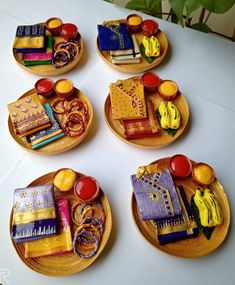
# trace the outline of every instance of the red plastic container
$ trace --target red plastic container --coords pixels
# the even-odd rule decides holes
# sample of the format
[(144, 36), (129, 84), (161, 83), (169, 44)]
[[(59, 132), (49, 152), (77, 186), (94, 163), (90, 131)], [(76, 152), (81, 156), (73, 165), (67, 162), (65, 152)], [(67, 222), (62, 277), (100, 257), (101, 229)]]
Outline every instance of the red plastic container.
[(175, 176), (179, 177), (184, 178), (190, 175), (192, 171), (192, 163), (190, 159), (186, 156), (182, 154), (177, 154), (173, 156), (172, 156), (169, 161), (169, 168), (171, 173)]
[(157, 33), (159, 26), (158, 22), (157, 22), (153, 20), (147, 19), (149, 20), (144, 20), (141, 25), (141, 28), (142, 32), (144, 35), (149, 37)]
[(82, 202), (90, 202), (96, 199), (98, 196), (100, 192), (100, 188), (98, 182), (93, 178), (88, 176), (84, 176), (78, 180), (77, 181), (74, 186), (74, 193), (78, 200)]
[(143, 84), (145, 89), (148, 91), (152, 92), (157, 91), (159, 85), (161, 81), (160, 77), (154, 73), (152, 72), (147, 72), (143, 74), (141, 79), (142, 79)]
[(47, 78), (41, 78), (43, 79), (39, 79), (35, 84), (35, 89), (37, 93), (37, 94), (41, 95), (45, 97), (49, 97), (54, 95), (54, 82), (51, 80)]
[(61, 26), (60, 34), (64, 39), (69, 40), (76, 39), (76, 38), (78, 34), (78, 30), (77, 26), (71, 23), (66, 23)]

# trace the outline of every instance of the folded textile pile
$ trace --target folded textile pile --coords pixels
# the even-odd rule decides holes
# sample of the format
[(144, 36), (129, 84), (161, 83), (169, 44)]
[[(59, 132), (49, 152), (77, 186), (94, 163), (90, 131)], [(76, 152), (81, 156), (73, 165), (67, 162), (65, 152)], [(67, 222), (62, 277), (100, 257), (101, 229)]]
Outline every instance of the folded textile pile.
[(49, 36), (45, 37), (46, 44), (45, 45), (45, 51), (41, 52), (25, 53), (22, 58), (25, 66), (42, 65), (47, 65), (51, 64), (53, 56), (53, 36)]
[(60, 138), (64, 136), (64, 133), (49, 103), (45, 103), (47, 104), (44, 104), (44, 108), (51, 122), (51, 126), (49, 127), (34, 133), (31, 135), (26, 137), (26, 139), (28, 143), (32, 148), (33, 149), (37, 149), (47, 144)]
[(111, 83), (109, 88), (110, 92), (111, 107), (112, 117), (115, 120), (120, 120), (120, 125), (124, 131), (124, 135), (126, 139), (135, 139), (149, 137), (154, 137), (159, 135), (159, 131), (160, 129), (155, 110), (153, 100), (145, 98), (144, 87), (142, 81), (137, 79), (128, 79), (124, 80), (119, 80), (115, 83)]
[(40, 65), (51, 64), (53, 56), (53, 37), (50, 35), (46, 36), (46, 28), (42, 23), (37, 25), (25, 25), (17, 27), (16, 34), (13, 46), (13, 51), (16, 53), (22, 53), (22, 58), (24, 66), (29, 66)]
[(56, 200), (57, 213), (58, 221), (58, 234), (38, 240), (26, 242), (25, 245), (25, 258), (32, 258), (50, 255), (58, 255), (72, 250), (72, 240), (70, 224), (69, 203), (68, 199), (62, 198)]
[(7, 105), (10, 116), (15, 132), (19, 137), (23, 137), (27, 135), (30, 135), (42, 129), (48, 128), (51, 124), (50, 120), (37, 94), (35, 92), (34, 94), (27, 96)]
[(161, 170), (156, 167), (154, 173), (154, 168), (140, 167), (136, 175), (132, 175), (131, 178), (133, 189), (137, 204), (138, 209), (140, 216), (143, 221), (152, 220), (156, 227), (156, 236), (160, 244), (161, 245), (183, 239), (196, 236), (198, 232), (197, 226), (195, 222), (182, 186), (176, 188), (170, 173), (168, 169)]
[(98, 25), (98, 43), (100, 51), (109, 51), (110, 53), (111, 59), (114, 64), (120, 64), (139, 63), (141, 55), (138, 44), (134, 35), (130, 35), (127, 28), (127, 25), (123, 23), (119, 24), (117, 23), (115, 24), (111, 22), (106, 25)]
[(57, 231), (56, 222), (56, 211), (54, 199), (54, 194), (53, 185), (46, 185), (40, 186), (15, 189), (14, 194), (14, 199), (11, 238), (17, 242), (24, 242), (42, 238), (48, 236), (54, 235)]

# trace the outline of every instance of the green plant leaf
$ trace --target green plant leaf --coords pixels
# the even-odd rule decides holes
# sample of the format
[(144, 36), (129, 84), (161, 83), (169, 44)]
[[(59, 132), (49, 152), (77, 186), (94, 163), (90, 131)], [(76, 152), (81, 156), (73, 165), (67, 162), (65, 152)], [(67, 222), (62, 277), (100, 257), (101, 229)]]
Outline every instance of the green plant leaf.
[(178, 20), (179, 21), (176, 14), (174, 12), (171, 16), (171, 22), (176, 23), (174, 24), (178, 24)]
[(190, 28), (206, 33), (212, 32), (211, 31), (211, 30), (209, 26), (207, 24), (203, 23), (196, 23), (192, 25), (191, 24)]
[(215, 13), (222, 14), (229, 10), (235, 3), (235, 0), (200, 0), (201, 3), (204, 8), (211, 12)]
[(188, 0), (169, 0), (170, 4), (172, 9), (176, 15), (181, 25), (184, 26), (183, 16), (183, 12), (185, 4), (185, 2)]
[(187, 14), (187, 19), (192, 13), (193, 12), (202, 6), (201, 2), (199, 1), (201, 0), (186, 0), (185, 5), (186, 10)]
[(125, 7), (129, 9), (140, 11), (150, 15), (156, 16), (159, 18), (163, 17), (162, 16), (162, 0), (132, 0), (127, 3)]
[(145, 52), (145, 48), (142, 42), (139, 47), (140, 49), (141, 54), (148, 63), (150, 64), (157, 58), (155, 57), (150, 57), (146, 56)]

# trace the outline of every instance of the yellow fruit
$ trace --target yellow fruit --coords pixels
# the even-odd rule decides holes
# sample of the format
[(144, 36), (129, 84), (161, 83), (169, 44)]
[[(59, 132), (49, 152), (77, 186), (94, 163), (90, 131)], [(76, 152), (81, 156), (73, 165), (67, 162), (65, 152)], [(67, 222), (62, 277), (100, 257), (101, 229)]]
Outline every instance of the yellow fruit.
[(170, 128), (173, 129), (178, 129), (180, 126), (181, 121), (181, 117), (180, 113), (178, 109), (173, 103), (169, 101), (167, 104), (167, 107), (170, 118)]
[(170, 128), (170, 118), (169, 113), (167, 107), (167, 103), (163, 102), (161, 102), (159, 106), (159, 109), (158, 110), (161, 116), (160, 124), (163, 129), (167, 129)]

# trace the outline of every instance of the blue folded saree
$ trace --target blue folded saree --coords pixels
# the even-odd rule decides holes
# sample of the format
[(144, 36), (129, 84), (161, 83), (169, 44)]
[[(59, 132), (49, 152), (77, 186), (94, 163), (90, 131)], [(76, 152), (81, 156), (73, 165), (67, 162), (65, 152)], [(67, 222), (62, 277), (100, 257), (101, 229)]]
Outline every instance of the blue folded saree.
[(132, 49), (133, 47), (133, 41), (131, 37), (128, 32), (127, 25), (125, 24), (121, 24), (117, 25), (109, 25), (105, 26), (101, 25), (98, 25), (98, 39), (99, 49), (102, 50), (117, 50)]
[(157, 238), (161, 246), (162, 245), (180, 240), (195, 237), (198, 233), (198, 229), (185, 194), (183, 186), (179, 186), (176, 188), (182, 210), (182, 214), (167, 218), (168, 219), (158, 219), (154, 221), (157, 231)]

